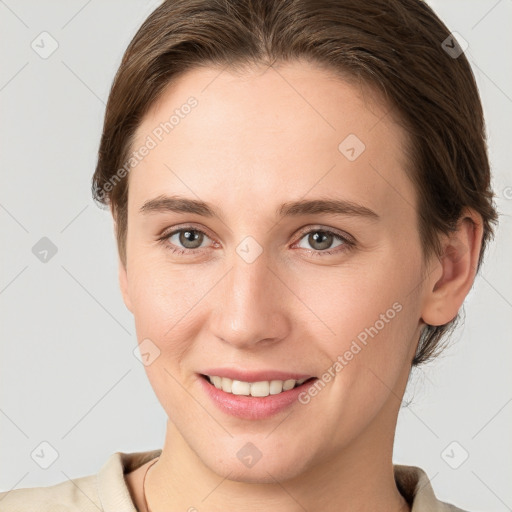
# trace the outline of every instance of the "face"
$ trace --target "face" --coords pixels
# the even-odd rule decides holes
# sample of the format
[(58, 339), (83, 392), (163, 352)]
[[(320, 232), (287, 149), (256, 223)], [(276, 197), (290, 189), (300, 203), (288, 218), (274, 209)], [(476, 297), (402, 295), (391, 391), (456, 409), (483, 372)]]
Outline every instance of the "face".
[[(359, 455), (362, 448), (373, 452), (390, 440), (417, 341), (421, 315), (422, 254), (418, 230), (415, 189), (406, 174), (405, 135), (378, 98), (328, 74), (311, 63), (296, 62), (269, 69), (256, 68), (241, 75), (208, 67), (190, 71), (171, 86), (143, 119), (132, 149), (150, 148), (129, 174), (127, 265), (119, 267), (124, 302), (134, 315), (138, 340), (149, 353), (146, 373), (177, 434), (205, 465), (218, 474), (243, 481), (263, 482), (295, 477), (328, 460)], [(279, 381), (308, 380), (300, 386), (279, 393)], [(203, 378), (211, 374), (224, 391)], [(233, 392), (261, 394), (270, 396), (243, 396)], [(229, 387), (229, 378), (243, 382)]]

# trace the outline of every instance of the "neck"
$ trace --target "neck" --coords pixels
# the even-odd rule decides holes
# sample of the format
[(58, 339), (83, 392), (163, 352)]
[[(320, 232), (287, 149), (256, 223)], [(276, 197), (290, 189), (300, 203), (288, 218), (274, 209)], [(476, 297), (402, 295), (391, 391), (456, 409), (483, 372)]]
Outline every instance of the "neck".
[[(330, 454), (295, 477), (287, 480), (260, 484), (230, 480), (228, 475), (224, 478), (205, 465), (183, 438), (172, 422), (168, 422), (165, 442), (160, 458), (152, 468), (146, 484), (147, 500), (151, 512), (175, 510), (198, 510), (207, 509), (211, 512), (226, 511), (226, 503), (233, 510), (252, 512), (267, 511), (270, 507), (283, 512), (323, 511), (350, 512), (410, 512), (410, 507), (398, 490), (395, 482), (392, 460), (394, 429), (396, 425), (396, 414), (383, 411), (389, 418), (379, 417), (347, 447), (338, 453)], [(381, 427), (386, 419), (394, 421), (392, 429)]]

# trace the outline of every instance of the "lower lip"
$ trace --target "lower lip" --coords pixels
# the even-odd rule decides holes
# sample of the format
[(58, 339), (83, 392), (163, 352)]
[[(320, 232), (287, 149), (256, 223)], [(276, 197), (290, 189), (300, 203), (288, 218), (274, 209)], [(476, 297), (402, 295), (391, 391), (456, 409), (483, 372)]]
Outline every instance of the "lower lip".
[(285, 391), (275, 395), (269, 395), (266, 397), (256, 397), (227, 393), (209, 383), (207, 379), (199, 375), (200, 384), (206, 393), (219, 409), (225, 413), (239, 418), (252, 420), (263, 419), (270, 417), (284, 410), (297, 401), (298, 396), (312, 385), (317, 379), (308, 381), (290, 390)]

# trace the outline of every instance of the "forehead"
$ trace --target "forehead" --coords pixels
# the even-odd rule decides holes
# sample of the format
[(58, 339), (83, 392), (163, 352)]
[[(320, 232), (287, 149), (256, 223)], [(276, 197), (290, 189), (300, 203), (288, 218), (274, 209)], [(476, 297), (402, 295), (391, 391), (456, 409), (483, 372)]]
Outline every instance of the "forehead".
[(257, 67), (238, 73), (219, 68), (203, 67), (188, 71), (166, 89), (160, 98), (147, 113), (137, 131), (132, 150), (136, 151), (144, 146), (152, 146), (131, 170), (129, 181), (129, 201), (139, 205), (145, 200), (163, 193), (196, 194), (205, 199), (218, 197), (220, 191), (235, 192), (238, 198), (250, 201), (243, 208), (262, 207), (261, 200), (269, 203), (283, 193), (282, 201), (316, 192), (326, 195), (342, 195), (349, 200), (360, 200), (363, 195), (375, 209), (399, 197), (412, 205), (414, 192), (405, 172), (407, 164), (405, 155), (406, 133), (396, 124), (388, 106), (369, 88), (360, 88), (311, 63), (293, 62), (274, 67)]

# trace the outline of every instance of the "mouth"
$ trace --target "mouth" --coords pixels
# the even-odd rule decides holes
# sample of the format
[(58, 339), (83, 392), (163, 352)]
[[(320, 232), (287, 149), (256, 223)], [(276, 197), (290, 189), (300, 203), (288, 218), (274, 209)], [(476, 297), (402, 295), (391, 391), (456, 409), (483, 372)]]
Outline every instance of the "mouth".
[(233, 395), (260, 398), (264, 398), (273, 395), (279, 395), (302, 386), (306, 386), (311, 382), (318, 379), (315, 377), (307, 377), (299, 379), (273, 380), (265, 380), (254, 382), (249, 382), (213, 375), (200, 374), (200, 377), (204, 379), (209, 385), (228, 394)]

